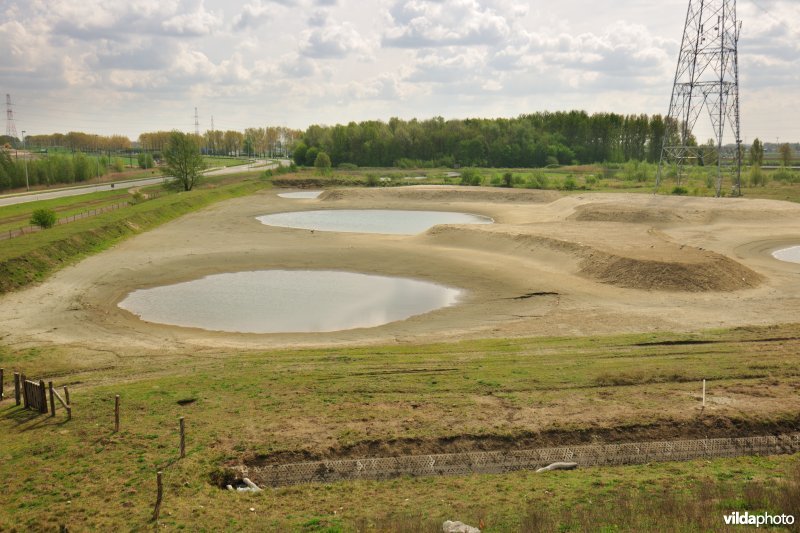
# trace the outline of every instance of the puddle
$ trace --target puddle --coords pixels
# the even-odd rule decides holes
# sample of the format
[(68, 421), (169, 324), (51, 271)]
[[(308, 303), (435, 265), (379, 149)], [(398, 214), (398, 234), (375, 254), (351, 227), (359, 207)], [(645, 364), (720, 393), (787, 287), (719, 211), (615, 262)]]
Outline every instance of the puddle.
[(293, 199), (313, 199), (318, 198), (323, 191), (301, 191), (293, 192), (279, 193), (278, 196), (282, 198)]
[(792, 247), (776, 251), (772, 253), (773, 257), (779, 260), (787, 262), (800, 263), (800, 246), (794, 246)]
[(494, 222), (491, 218), (467, 213), (432, 211), (366, 209), (368, 210), (316, 210), (278, 213), (256, 217), (262, 224), (273, 226), (324, 231), (389, 234), (412, 235), (421, 233), (438, 224), (490, 224)]
[(280, 333), (325, 332), (374, 327), (454, 305), (461, 294), (460, 290), (418, 280), (338, 271), (267, 270), (210, 275), (204, 278), (172, 285), (134, 291), (119, 303), (120, 307), (148, 322), (236, 333)]

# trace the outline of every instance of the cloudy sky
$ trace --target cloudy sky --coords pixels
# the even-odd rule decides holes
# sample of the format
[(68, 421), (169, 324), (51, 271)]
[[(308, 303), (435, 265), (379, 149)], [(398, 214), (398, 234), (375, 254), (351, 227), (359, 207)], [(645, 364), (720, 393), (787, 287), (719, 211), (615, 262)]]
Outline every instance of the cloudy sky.
[[(526, 112), (578, 109), (624, 113), (666, 113), (688, 0), (527, 0), (125, 0), (0, 0), (0, 93), (11, 93), (17, 129), (31, 134), (73, 130), (137, 137), (140, 132), (161, 129), (194, 130), (194, 107), (198, 108), (201, 131), (210, 128), (212, 115), (216, 129), (241, 129), (252, 126), (281, 125), (303, 129), (311, 123), (333, 124), (366, 119), (417, 118), (513, 117)], [(800, 141), (800, 2), (796, 0), (739, 0), (739, 17), (744, 23), (740, 47), (743, 137)]]

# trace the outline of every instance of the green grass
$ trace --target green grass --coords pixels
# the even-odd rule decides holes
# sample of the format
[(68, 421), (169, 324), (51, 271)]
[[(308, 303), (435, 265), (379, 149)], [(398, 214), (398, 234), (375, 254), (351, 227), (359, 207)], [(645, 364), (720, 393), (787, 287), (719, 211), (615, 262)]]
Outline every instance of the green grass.
[[(155, 491), (155, 471), (165, 471), (164, 527), (194, 531), (247, 530), (298, 531), (438, 531), (446, 518), (484, 526), (486, 531), (570, 531), (723, 530), (722, 515), (731, 510), (790, 512), (780, 495), (796, 493), (799, 457), (745, 458), (588, 469), (539, 475), (528, 472), (448, 478), (414, 478), (288, 487), (257, 494), (231, 494), (212, 485), (209, 477), (222, 466), (260, 459), (444, 452), (460, 449), (550, 445), (611, 440), (638, 440), (791, 431), (798, 427), (800, 376), (795, 359), (800, 347), (800, 324), (680, 334), (659, 333), (607, 336), (471, 340), (454, 343), (250, 351), (203, 349), (179, 352), (49, 345), (37, 347), (0, 345), (0, 368), (14, 370), (70, 387), (75, 418), (67, 423), (62, 409), (54, 419), (19, 410), (9, 400), (0, 405), (0, 530), (53, 529), (64, 523), (73, 530), (148, 529)], [(206, 189), (170, 195), (119, 211), (10, 241), (0, 246), (0, 279), (9, 288), (21, 286), (122, 239), (214, 202), (259, 190), (265, 183), (226, 175), (206, 181)], [(187, 458), (177, 462), (177, 417), (186, 416), (188, 439)], [(122, 431), (112, 433), (114, 394), (122, 397)], [(700, 382), (708, 378), (709, 408), (700, 411)]]
[[(773, 486), (792, 476), (800, 457), (747, 458), (583, 470), (540, 475), (527, 472), (447, 478), (405, 478), (283, 488), (258, 495), (230, 494), (211, 485), (209, 475), (222, 465), (282, 453), (370, 455), (368, 443), (382, 443), (378, 453), (426, 453), (435, 449), (447, 451), (448, 441), (467, 447), (465, 436), (488, 447), (501, 442), (523, 445), (591, 441), (594, 437), (647, 438), (682, 435), (690, 426), (701, 432), (774, 431), (797, 426), (799, 377), (795, 362), (800, 326), (713, 331), (691, 336), (659, 335), (467, 341), (451, 344), (247, 352), (238, 353), (203, 350), (184, 354), (143, 352), (118, 354), (74, 347), (0, 350), (0, 365), (70, 386), (75, 418), (67, 423), (62, 410), (53, 418), (26, 413), (7, 403), (0, 404), (1, 478), (11, 480), (0, 495), (0, 528), (21, 527), (39, 529), (65, 523), (75, 529), (146, 528), (154, 497), (155, 470), (164, 469), (166, 493), (162, 517), (168, 527), (212, 531), (231, 528), (281, 530), (406, 530), (432, 530), (447, 518), (476, 524), (483, 518), (489, 531), (528, 531), (526, 524), (574, 524), (570, 530), (582, 530), (579, 524), (622, 521), (624, 531), (649, 521), (691, 531), (680, 512), (671, 517), (649, 503), (663, 493), (677, 495), (676, 509), (698, 500), (711, 510), (711, 520), (732, 507), (747, 507), (748, 487), (760, 482)], [(188, 438), (187, 459), (177, 462), (177, 417), (186, 416)], [(698, 409), (700, 377), (709, 377), (709, 410), (702, 415)], [(113, 434), (113, 395), (122, 396), (122, 432)], [(642, 516), (620, 507), (626, 500), (641, 508)], [(705, 344), (663, 344), (675, 341), (709, 341)], [(715, 398), (735, 399), (738, 403), (713, 403)]]
[(251, 160), (244, 158), (204, 156), (203, 160), (205, 163), (207, 168), (228, 167), (243, 165), (247, 164)]
[[(170, 194), (122, 209), (113, 211), (17, 238), (6, 240), (0, 248), (0, 292), (10, 291), (44, 279), (48, 274), (85, 256), (103, 250), (125, 238), (147, 230), (192, 211), (202, 208), (214, 202), (251, 193), (266, 186), (265, 182), (254, 178), (251, 172), (247, 181), (241, 181), (242, 176), (231, 177), (225, 182), (211, 182), (212, 187), (198, 188), (187, 193)], [(80, 200), (72, 200), (73, 204), (66, 203), (61, 205), (73, 205)]]

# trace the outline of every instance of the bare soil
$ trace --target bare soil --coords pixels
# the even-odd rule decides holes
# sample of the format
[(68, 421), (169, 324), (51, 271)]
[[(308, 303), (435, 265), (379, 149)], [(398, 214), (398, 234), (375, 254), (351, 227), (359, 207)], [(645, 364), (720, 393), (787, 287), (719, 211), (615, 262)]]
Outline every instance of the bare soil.
[[(800, 243), (800, 205), (770, 200), (694, 198), (623, 194), (586, 194), (560, 197), (555, 192), (438, 186), (332, 190), (313, 200), (282, 199), (272, 190), (219, 204), (136, 237), (54, 275), (43, 284), (0, 298), (0, 337), (13, 346), (48, 344), (125, 351), (187, 352), (197, 348), (261, 348), (443, 341), (470, 338), (666, 331), (693, 331), (705, 328), (776, 324), (791, 321), (800, 307), (799, 265), (772, 259), (772, 250)], [(316, 334), (241, 335), (147, 323), (116, 306), (132, 290), (197, 278), (214, 273), (272, 268), (291, 269), (332, 269), (418, 278), (464, 289), (468, 292), (460, 305), (375, 328)], [(490, 226), (441, 225), (417, 236), (346, 234), (268, 227), (254, 218), (266, 213), (321, 208), (381, 208), (454, 210), (490, 216), (497, 222)]]
[[(433, 454), (458, 453), (477, 451), (503, 451), (532, 449), (542, 447), (573, 446), (577, 445), (659, 441), (711, 438), (732, 438), (788, 434), (795, 432), (800, 425), (800, 417), (777, 421), (746, 421), (717, 416), (699, 416), (693, 420), (680, 422), (670, 421), (658, 421), (651, 424), (634, 424), (574, 430), (547, 430), (536, 432), (522, 432), (511, 435), (454, 435), (432, 438), (404, 438), (363, 441), (353, 445), (332, 447), (324, 451), (307, 449), (285, 451), (245, 458), (242, 464), (249, 466), (260, 466), (332, 459), (386, 457)], [(237, 466), (240, 461), (232, 461), (230, 466)]]

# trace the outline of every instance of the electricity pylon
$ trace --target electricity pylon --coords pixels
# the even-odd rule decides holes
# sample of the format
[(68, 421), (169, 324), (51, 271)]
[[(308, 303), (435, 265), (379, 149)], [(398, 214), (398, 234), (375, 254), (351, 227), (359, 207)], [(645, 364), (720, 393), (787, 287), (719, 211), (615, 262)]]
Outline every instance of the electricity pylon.
[[(677, 165), (676, 179), (679, 186), (687, 165), (716, 163), (716, 196), (722, 195), (723, 169), (732, 171), (732, 195), (741, 195), (742, 144), (740, 132), (738, 53), (738, 43), (741, 25), (737, 19), (736, 0), (690, 0), (685, 25), (665, 130), (656, 184), (657, 191), (662, 179), (665, 165)], [(716, 154), (710, 154), (707, 146), (698, 146), (691, 133), (704, 111), (708, 114), (716, 147)], [(724, 144), (726, 140), (736, 147), (732, 149)]]
[(6, 131), (6, 135), (15, 139), (17, 138), (17, 132), (14, 119), (11, 98), (10, 94), (6, 94), (6, 107), (7, 109), (6, 114), (7, 118)]

